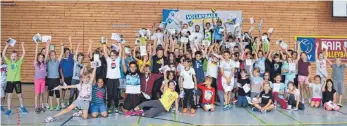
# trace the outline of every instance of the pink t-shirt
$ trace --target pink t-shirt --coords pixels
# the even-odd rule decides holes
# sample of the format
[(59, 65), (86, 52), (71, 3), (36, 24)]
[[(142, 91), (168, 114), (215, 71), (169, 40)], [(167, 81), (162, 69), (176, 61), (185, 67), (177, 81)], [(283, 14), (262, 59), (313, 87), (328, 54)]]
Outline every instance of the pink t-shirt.
[(35, 79), (42, 79), (46, 78), (47, 74), (46, 65), (46, 63), (41, 63), (39, 66), (38, 63), (36, 63), (34, 64), (35, 72)]

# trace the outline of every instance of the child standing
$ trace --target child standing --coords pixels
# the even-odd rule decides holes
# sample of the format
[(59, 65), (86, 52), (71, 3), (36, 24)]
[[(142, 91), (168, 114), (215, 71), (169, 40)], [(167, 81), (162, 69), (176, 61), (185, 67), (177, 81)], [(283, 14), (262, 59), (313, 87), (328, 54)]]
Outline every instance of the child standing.
[(11, 108), (11, 102), (13, 90), (15, 89), (16, 92), (20, 103), (20, 109), (22, 113), (27, 113), (27, 111), (25, 107), (24, 106), (22, 95), (21, 76), (21, 65), (22, 65), (25, 54), (24, 42), (21, 43), (21, 44), (23, 52), (22, 51), (22, 55), (18, 61), (17, 59), (18, 55), (16, 51), (13, 51), (11, 54), (10, 59), (7, 58), (6, 53), (9, 44), (7, 43), (2, 53), (2, 58), (3, 56), (7, 65), (7, 77), (6, 94), (8, 98), (7, 99), (8, 109), (5, 114), (8, 115), (9, 115), (12, 113)]
[(315, 57), (316, 55), (315, 59), (316, 57), (316, 74), (320, 76), (322, 78), (322, 82), (324, 83), (327, 77), (328, 72), (327, 74), (326, 64), (327, 66), (325, 55), (326, 50), (323, 52), (318, 53), (319, 43), (316, 43), (316, 50), (315, 55), (316, 53)]
[(320, 106), (322, 99), (322, 88), (324, 88), (321, 81), (321, 77), (318, 75), (317, 74), (314, 78), (314, 83), (309, 83), (309, 86), (307, 88), (309, 87), (312, 88), (312, 92), (311, 107), (318, 107), (316, 108), (320, 107)]
[(94, 83), (96, 70), (95, 67), (92, 72), (87, 72), (86, 69), (88, 68), (84, 67), (82, 71), (81, 82), (80, 84), (74, 85), (64, 86), (60, 86), (56, 87), (56, 89), (69, 88), (77, 88), (79, 91), (80, 92), (78, 98), (69, 106), (65, 109), (61, 111), (52, 117), (47, 117), (45, 120), (46, 123), (49, 123), (55, 121), (57, 117), (69, 112), (76, 107), (77, 107), (80, 109), (82, 109), (82, 117), (83, 119), (87, 119), (88, 117), (88, 113), (90, 102), (92, 98), (92, 83)]
[(107, 108), (105, 104), (106, 92), (106, 90), (104, 86), (104, 82), (102, 78), (100, 78), (97, 80), (97, 84), (94, 84), (92, 88), (92, 99), (90, 109), (91, 114), (93, 118), (94, 118), (98, 117), (99, 113), (102, 117), (107, 117)]
[(300, 101), (300, 91), (295, 87), (294, 82), (290, 81), (288, 83), (288, 91), (287, 89), (288, 96), (287, 101), (288, 99), (288, 105), (287, 109), (290, 110), (290, 109), (295, 110), (304, 110), (305, 107), (303, 103), (301, 102)]
[(231, 101), (232, 90), (234, 86), (234, 67), (234, 63), (231, 58), (230, 60), (231, 55), (229, 51), (224, 51), (223, 56), (224, 58), (225, 59), (220, 62), (220, 69), (222, 76), (222, 84), (224, 91), (224, 103), (223, 110), (228, 110), (232, 109), (230, 99)]
[[(80, 42), (79, 44), (78, 42), (76, 49), (76, 51), (74, 55), (74, 61), (73, 72), (71, 84), (74, 85), (79, 84), (80, 82), (80, 72), (83, 67), (84, 67), (83, 63), (84, 55), (83, 53), (79, 53)], [(70, 89), (70, 91), (69, 104), (70, 104), (77, 98), (78, 94), (77, 90), (75, 89)]]
[(34, 82), (35, 88), (35, 111), (38, 115), (41, 111), (44, 111), (42, 102), (44, 90), (45, 90), (45, 81), (47, 73), (46, 72), (46, 57), (41, 53), (37, 54), (38, 50), (38, 43), (36, 43), (35, 54), (34, 62), (35, 74), (35, 78)]
[(6, 82), (7, 74), (7, 65), (3, 62), (4, 60), (2, 57), (2, 55), (0, 55), (1, 56), (0, 60), (1, 64), (0, 62), (1, 66), (0, 65), (1, 74), (1, 84), (0, 82), (1, 86), (0, 89), (1, 93), (0, 91), (1, 95), (1, 111), (3, 112), (5, 111), (4, 107), (5, 97), (5, 92), (6, 86), (7, 80)]
[(215, 90), (216, 89), (211, 86), (212, 82), (212, 77), (208, 76), (206, 77), (205, 78), (205, 82), (202, 83), (198, 85), (198, 87), (201, 91), (202, 95), (202, 103), (201, 103), (203, 108), (204, 108), (205, 111), (214, 111), (215, 109), (215, 104), (214, 106), (216, 93)]
[(244, 89), (244, 86), (248, 86), (249, 89), (250, 87), (250, 81), (247, 77), (247, 74), (245, 70), (241, 70), (240, 75), (242, 76), (238, 79), (237, 83), (238, 81), (238, 100), (236, 105), (239, 107), (244, 107), (245, 109), (248, 105), (247, 98), (246, 99), (247, 95), (248, 97), (249, 91), (247, 93)]
[(338, 111), (340, 108), (336, 103), (336, 91), (333, 86), (333, 83), (331, 79), (327, 79), (326, 83), (322, 89), (323, 93), (323, 98), (322, 102), (324, 106), (325, 110), (331, 111), (332, 110)]
[[(266, 83), (264, 83), (264, 90), (258, 95), (256, 99), (258, 100), (253, 101), (254, 108), (253, 106), (252, 111), (260, 111), (261, 113), (265, 113), (272, 110), (274, 108), (273, 99), (272, 101), (273, 97), (273, 96), (270, 86), (270, 84)], [(259, 102), (260, 101), (262, 102)]]
[[(344, 92), (344, 76), (345, 72), (344, 71), (346, 67), (346, 64), (342, 64), (341, 62), (341, 58), (337, 57), (339, 58), (336, 58), (336, 62), (337, 63), (333, 64), (332, 63), (328, 58), (327, 60), (330, 65), (332, 68), (332, 77), (334, 84), (334, 89), (336, 89), (337, 95), (338, 99), (339, 98), (338, 104), (341, 108), (342, 106), (342, 99)], [(345, 53), (346, 54), (347, 54), (346, 50)]]
[(184, 68), (180, 73), (180, 88), (181, 92), (184, 91), (184, 95), (183, 110), (184, 113), (187, 113), (188, 111), (187, 107), (188, 103), (189, 102), (191, 106), (190, 112), (192, 113), (190, 114), (195, 114), (196, 105), (195, 105), (193, 97), (194, 93), (193, 91), (197, 89), (197, 82), (196, 75), (194, 69), (190, 67), (191, 60), (189, 59), (185, 59), (184, 62)]
[(272, 84), (270, 84), (270, 85), (272, 89), (274, 100), (275, 106), (276, 108), (277, 104), (278, 102), (283, 109), (287, 109), (287, 104), (284, 99), (285, 99), (285, 92), (286, 86), (282, 83), (281, 82), (281, 74), (276, 74), (274, 80), (276, 81)]

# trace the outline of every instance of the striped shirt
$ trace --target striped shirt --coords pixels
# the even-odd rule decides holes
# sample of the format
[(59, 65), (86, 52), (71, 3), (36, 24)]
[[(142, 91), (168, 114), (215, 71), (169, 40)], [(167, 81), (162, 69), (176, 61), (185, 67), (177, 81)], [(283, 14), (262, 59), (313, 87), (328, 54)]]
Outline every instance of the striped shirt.
[(97, 84), (95, 84), (92, 89), (92, 103), (95, 104), (104, 104), (104, 100), (106, 95), (106, 92), (105, 88), (101, 87), (103, 88), (99, 88)]

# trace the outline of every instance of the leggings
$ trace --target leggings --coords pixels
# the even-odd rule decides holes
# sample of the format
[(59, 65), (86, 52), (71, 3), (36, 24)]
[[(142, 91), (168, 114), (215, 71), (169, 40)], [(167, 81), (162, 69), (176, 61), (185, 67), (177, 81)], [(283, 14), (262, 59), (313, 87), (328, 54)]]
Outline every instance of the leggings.
[(273, 92), (274, 100), (275, 101), (279, 103), (282, 108), (283, 109), (287, 109), (288, 105), (287, 107), (287, 104), (284, 99), (280, 98), (279, 97), (278, 95), (280, 94), (277, 92)]
[(119, 95), (120, 89), (118, 88), (120, 84), (119, 79), (107, 79), (106, 83), (107, 93), (107, 107), (110, 108), (112, 104), (112, 101), (114, 101), (114, 106), (117, 107), (118, 107), (119, 101)]
[[(288, 105), (290, 105), (294, 107), (296, 107), (297, 100), (296, 102), (294, 94), (289, 94), (288, 101)], [(303, 103), (299, 102), (298, 109), (300, 110), (304, 110), (305, 107)]]
[(190, 103), (191, 107), (191, 108), (195, 109), (196, 107), (193, 96), (194, 96), (194, 92), (193, 94), (194, 89), (184, 89), (184, 97), (183, 108), (187, 108), (188, 101)]
[(48, 85), (49, 95), (51, 98), (55, 92), (55, 94), (56, 98), (60, 98), (60, 94), (59, 90), (51, 90), (60, 85), (60, 79), (58, 78), (52, 79), (54, 78), (47, 78), (47, 82), (46, 84)]
[(138, 107), (142, 109), (143, 108), (149, 108), (149, 109), (144, 111), (145, 114), (143, 115), (146, 117), (150, 117), (150, 118), (154, 117), (163, 112), (167, 112), (166, 111), (164, 107), (160, 101), (158, 100), (150, 100), (152, 101), (147, 101), (140, 104)]

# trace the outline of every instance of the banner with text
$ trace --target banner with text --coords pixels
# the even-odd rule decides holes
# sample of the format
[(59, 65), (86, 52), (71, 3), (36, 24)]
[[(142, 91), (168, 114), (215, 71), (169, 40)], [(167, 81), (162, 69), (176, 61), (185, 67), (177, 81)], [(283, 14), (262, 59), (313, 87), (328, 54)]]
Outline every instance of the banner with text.
[(177, 10), (167, 9), (163, 9), (162, 18), (162, 22), (166, 22), (166, 29), (173, 28), (179, 30), (180, 30), (180, 22), (187, 23), (189, 27), (190, 28), (191, 28), (196, 25), (200, 25), (201, 29), (202, 27), (202, 23), (205, 18), (205, 22), (212, 22), (212, 17), (221, 19), (224, 23), (227, 19), (236, 18), (236, 23), (238, 23), (242, 24), (242, 11), (234, 10), (236, 11), (219, 11), (217, 10), (213, 16), (211, 10)]
[(302, 51), (307, 53), (308, 59), (310, 62), (314, 62), (316, 60), (314, 56), (319, 54), (315, 54), (316, 45), (318, 42), (319, 46), (317, 52), (321, 52), (327, 49), (326, 57), (329, 59), (333, 60), (334, 62), (335, 58), (340, 57), (342, 58), (342, 61), (347, 61), (346, 55), (343, 50), (343, 48), (347, 47), (347, 36), (300, 36), (296, 37), (296, 39), (299, 43)]

